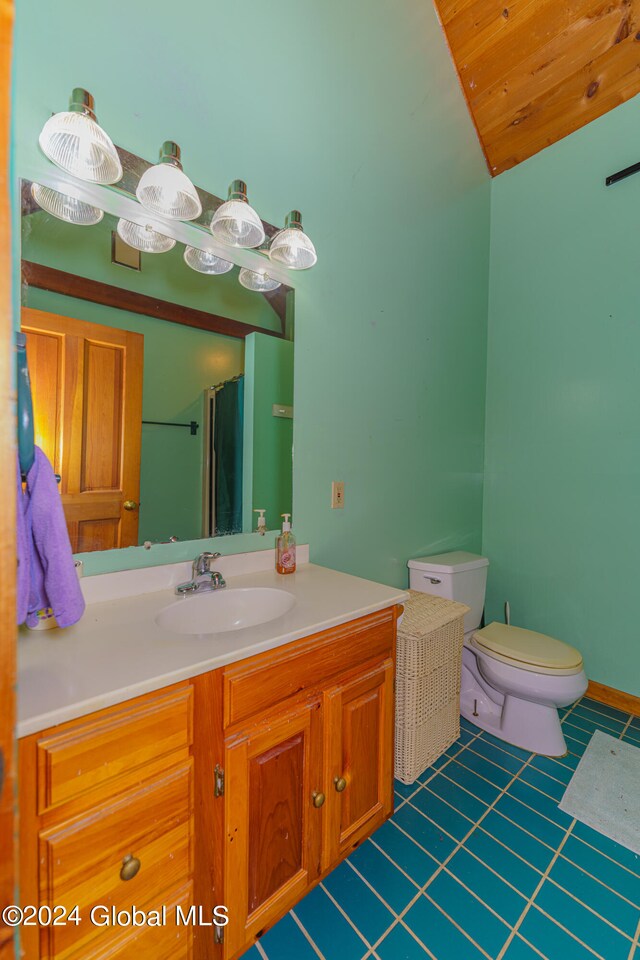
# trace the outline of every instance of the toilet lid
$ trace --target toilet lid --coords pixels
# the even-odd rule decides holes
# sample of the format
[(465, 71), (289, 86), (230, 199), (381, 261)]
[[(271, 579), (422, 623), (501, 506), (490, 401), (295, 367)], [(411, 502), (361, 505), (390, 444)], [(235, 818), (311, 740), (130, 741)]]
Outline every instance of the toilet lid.
[(531, 666), (560, 670), (582, 667), (582, 656), (575, 648), (554, 638), (525, 629), (494, 622), (474, 633), (473, 643), (490, 654), (495, 654), (500, 657)]

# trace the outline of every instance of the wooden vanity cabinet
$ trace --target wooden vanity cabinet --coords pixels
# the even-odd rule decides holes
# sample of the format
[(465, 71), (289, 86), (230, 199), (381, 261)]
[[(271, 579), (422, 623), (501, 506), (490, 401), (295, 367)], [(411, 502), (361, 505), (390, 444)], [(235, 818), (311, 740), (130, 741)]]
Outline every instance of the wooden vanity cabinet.
[[(190, 928), (174, 926), (175, 904), (187, 911), (193, 896), (193, 761), (191, 755), (193, 690), (187, 682), (156, 692), (19, 740), (20, 830), (20, 904), (64, 908), (67, 912), (77, 905), (80, 923), (58, 915), (66, 923), (21, 926), (21, 947), (24, 960), (118, 960), (134, 954), (144, 958), (189, 960), (193, 953)], [(160, 927), (113, 924), (110, 911), (131, 910), (132, 905), (147, 912), (167, 906), (167, 926)]]
[[(399, 607), (390, 608), (20, 740), (20, 904), (79, 906), (80, 925), (22, 927), (22, 956), (27, 960), (119, 960), (135, 955), (141, 960), (234, 960), (306, 894), (318, 881), (392, 813), (395, 631)], [(97, 904), (112, 909), (167, 910), (166, 926), (102, 926), (90, 923), (90, 912)], [(199, 923), (175, 926), (176, 905), (186, 914), (193, 903)], [(212, 921), (215, 907), (228, 908), (229, 924), (218, 928)]]
[[(224, 772), (223, 861), (218, 888), (229, 911), (229, 923), (224, 929), (223, 960), (234, 960), (309, 891), (321, 878), (393, 813), (394, 654), (397, 608), (390, 608), (222, 669), (222, 702), (224, 736), (217, 770)], [(213, 953), (195, 951), (198, 958), (213, 957)]]

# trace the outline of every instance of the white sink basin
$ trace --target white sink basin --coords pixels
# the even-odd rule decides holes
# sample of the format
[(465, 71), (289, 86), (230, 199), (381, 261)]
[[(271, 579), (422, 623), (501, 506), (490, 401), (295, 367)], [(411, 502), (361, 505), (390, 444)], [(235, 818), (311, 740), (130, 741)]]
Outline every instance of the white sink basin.
[(223, 588), (194, 596), (186, 596), (164, 608), (155, 618), (157, 626), (181, 634), (207, 634), (238, 630), (268, 622), (281, 616), (293, 607), (296, 602), (296, 597), (286, 591), (274, 588)]

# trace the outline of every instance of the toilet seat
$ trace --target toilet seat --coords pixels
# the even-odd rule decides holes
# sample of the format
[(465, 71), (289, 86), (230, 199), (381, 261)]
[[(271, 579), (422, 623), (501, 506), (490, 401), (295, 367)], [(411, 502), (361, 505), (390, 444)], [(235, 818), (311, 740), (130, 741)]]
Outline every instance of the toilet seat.
[(470, 645), (490, 657), (527, 671), (542, 674), (565, 675), (577, 674), (582, 670), (583, 660), (578, 650), (567, 644), (554, 638), (525, 629), (494, 622), (481, 630), (474, 632)]

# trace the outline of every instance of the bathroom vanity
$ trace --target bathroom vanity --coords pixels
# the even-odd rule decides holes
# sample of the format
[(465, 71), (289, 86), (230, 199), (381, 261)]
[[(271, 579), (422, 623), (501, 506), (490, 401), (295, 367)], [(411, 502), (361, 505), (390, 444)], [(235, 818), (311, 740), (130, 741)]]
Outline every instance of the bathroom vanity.
[[(25, 958), (118, 960), (135, 954), (151, 958), (237, 958), (331, 869), (392, 813), (395, 633), (404, 593), (305, 563), (293, 577), (281, 578), (268, 569), (226, 579), (230, 587), (284, 588), (296, 598), (290, 611), (268, 623), (226, 633), (170, 636), (156, 624), (172, 597), (168, 590), (89, 604), (83, 622), (58, 637), (23, 636), (22, 677), (27, 686), (20, 732), (21, 903), (69, 909), (77, 904), (81, 923), (23, 927)], [(135, 906), (143, 925), (120, 925), (111, 910), (131, 915)], [(137, 629), (140, 649), (130, 649), (129, 667), (119, 659)], [(59, 683), (66, 659), (74, 675), (67, 686)], [(38, 687), (50, 701), (34, 716)], [(107, 690), (116, 681), (118, 671), (123, 687)], [(112, 660), (105, 641), (112, 633)], [(82, 677), (82, 657), (90, 674)], [(54, 687), (46, 695), (47, 674)], [(51, 726), (48, 719), (70, 717)]]

